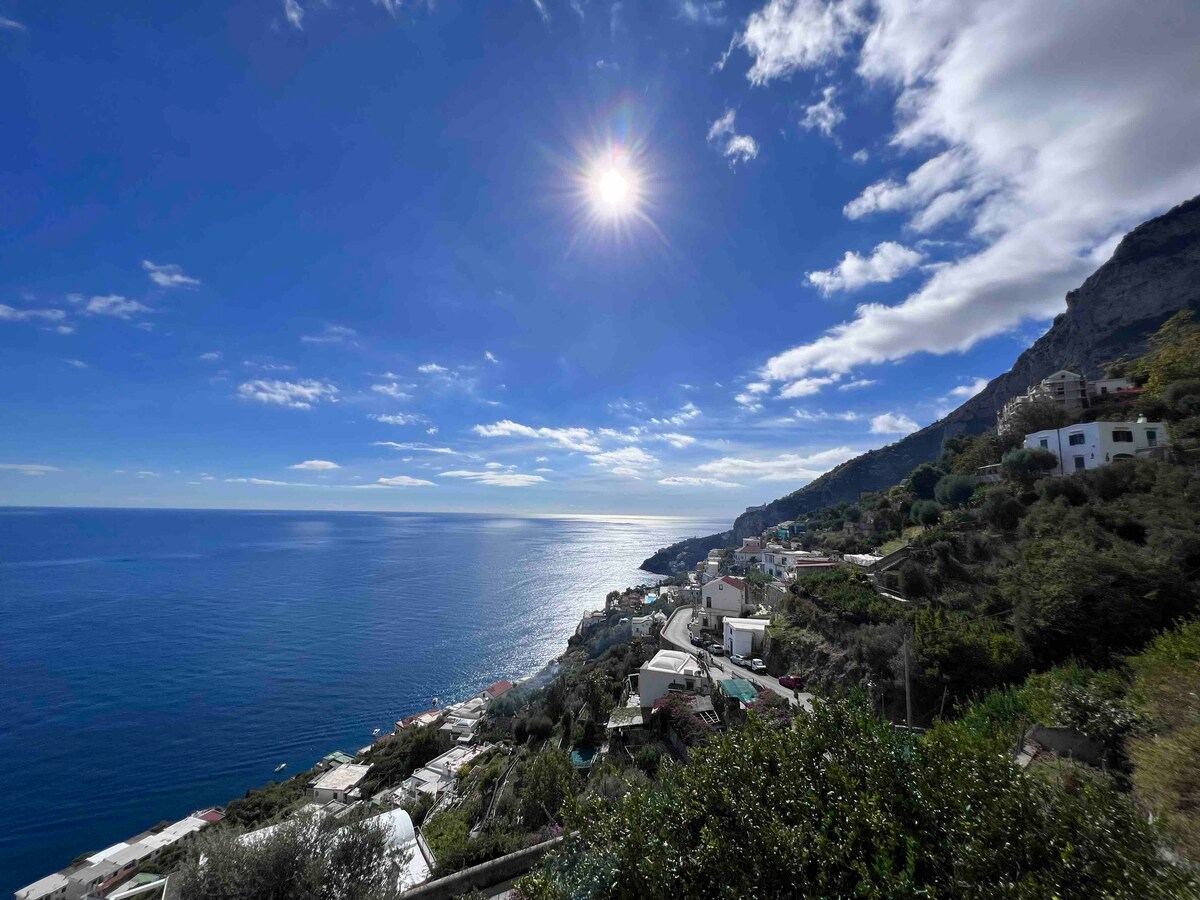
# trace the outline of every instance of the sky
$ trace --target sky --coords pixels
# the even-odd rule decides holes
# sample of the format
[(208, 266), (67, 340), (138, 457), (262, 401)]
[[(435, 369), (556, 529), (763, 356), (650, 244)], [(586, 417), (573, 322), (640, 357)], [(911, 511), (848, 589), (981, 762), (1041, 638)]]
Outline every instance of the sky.
[(603, 0), (255, 0), (251, 2), (58, 4), (0, 1), (0, 504), (726, 515), (793, 491), (844, 460), (932, 423), (1010, 367), (1130, 227), (1200, 192), (1200, 6), (1192, 0), (1049, 2), (1042, 0)]

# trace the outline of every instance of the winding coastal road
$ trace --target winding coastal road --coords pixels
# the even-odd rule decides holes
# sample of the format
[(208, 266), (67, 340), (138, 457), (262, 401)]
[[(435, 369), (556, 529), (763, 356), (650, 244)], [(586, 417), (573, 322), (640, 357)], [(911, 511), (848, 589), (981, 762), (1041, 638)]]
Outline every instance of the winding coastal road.
[[(797, 705), (810, 711), (812, 707), (813, 694), (805, 692), (797, 692), (780, 684), (778, 679), (764, 674), (754, 674), (749, 670), (734, 665), (725, 657), (713, 657), (707, 664), (709, 668), (720, 673), (722, 678), (737, 677), (749, 680), (773, 691), (793, 705)], [(694, 608), (685, 606), (676, 610), (667, 622), (660, 633), (660, 640), (686, 652), (696, 654), (698, 649), (691, 644), (688, 626), (694, 616)]]

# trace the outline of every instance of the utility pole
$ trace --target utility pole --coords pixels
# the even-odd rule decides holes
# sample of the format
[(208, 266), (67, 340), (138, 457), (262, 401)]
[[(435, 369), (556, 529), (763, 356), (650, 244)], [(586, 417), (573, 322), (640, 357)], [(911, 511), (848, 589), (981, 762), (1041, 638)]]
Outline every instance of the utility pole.
[(906, 630), (903, 640), (903, 655), (905, 686), (906, 712), (907, 727), (911, 733), (912, 728), (912, 714), (911, 691), (909, 672), (908, 636)]

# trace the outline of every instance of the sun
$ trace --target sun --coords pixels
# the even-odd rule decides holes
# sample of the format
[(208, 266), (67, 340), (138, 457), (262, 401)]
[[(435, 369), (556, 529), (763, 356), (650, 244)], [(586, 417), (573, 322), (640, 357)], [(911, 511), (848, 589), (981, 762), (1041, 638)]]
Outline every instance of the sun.
[(627, 161), (615, 155), (593, 163), (586, 177), (586, 191), (594, 215), (600, 218), (618, 218), (637, 213), (640, 201), (640, 183), (636, 173)]

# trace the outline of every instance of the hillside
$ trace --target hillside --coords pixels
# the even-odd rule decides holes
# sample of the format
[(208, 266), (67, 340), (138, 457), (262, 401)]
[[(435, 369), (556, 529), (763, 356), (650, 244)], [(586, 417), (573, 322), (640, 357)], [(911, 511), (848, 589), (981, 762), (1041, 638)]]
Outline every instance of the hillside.
[[(1064, 367), (1092, 377), (1100, 375), (1102, 364), (1120, 357), (1139, 354), (1147, 337), (1175, 312), (1188, 307), (1200, 311), (1200, 195), (1135, 228), (1121, 240), (1112, 257), (1075, 290), (1066, 295), (1067, 310), (1056, 318), (1048, 331), (1017, 359), (1010, 370), (992, 380), (985, 389), (942, 419), (890, 445), (849, 460), (799, 490), (735, 519), (732, 530), (735, 539), (758, 534), (767, 526), (839, 502), (856, 500), (862, 492), (884, 489), (896, 483), (919, 464), (937, 459), (947, 438), (960, 434), (977, 434), (994, 425), (998, 411), (1011, 398), (1024, 392), (1030, 385)], [(670, 575), (672, 561), (690, 567), (712, 547), (723, 543), (716, 535), (661, 549), (642, 563), (643, 570)]]

